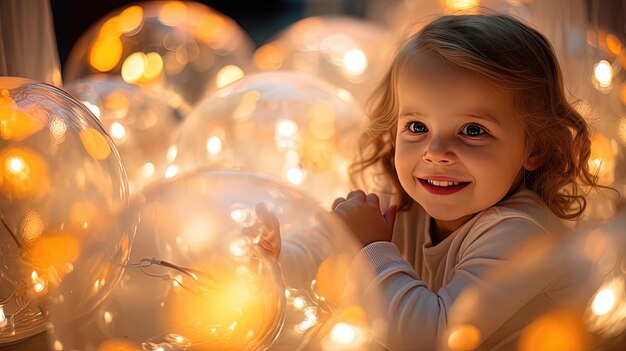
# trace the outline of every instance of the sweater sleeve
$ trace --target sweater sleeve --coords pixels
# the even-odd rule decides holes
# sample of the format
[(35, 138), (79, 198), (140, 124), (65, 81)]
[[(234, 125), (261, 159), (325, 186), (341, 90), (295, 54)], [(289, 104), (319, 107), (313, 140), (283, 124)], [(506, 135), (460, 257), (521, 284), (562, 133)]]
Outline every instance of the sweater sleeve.
[(476, 232), (467, 235), (458, 253), (454, 273), (449, 281), (436, 292), (430, 291), (409, 263), (403, 259), (394, 244), (386, 242), (373, 243), (365, 247), (359, 255), (369, 266), (374, 276), (363, 289), (365, 305), (371, 318), (384, 321), (386, 327), (373, 330), (374, 335), (382, 345), (391, 350), (434, 350), (447, 325), (450, 311), (460, 294), (473, 284), (482, 284), (491, 285), (491, 291), (498, 292), (492, 309), (484, 312), (479, 320), (475, 321), (479, 330), (485, 334), (490, 334), (503, 322), (513, 317), (521, 307), (545, 288), (548, 283), (544, 280), (529, 280), (523, 289), (509, 290), (501, 290), (493, 280), (487, 278), (488, 272), (507, 263), (507, 254), (513, 249), (529, 241), (546, 236), (544, 231), (530, 220), (523, 218), (510, 218), (502, 221), (488, 228), (473, 228)]

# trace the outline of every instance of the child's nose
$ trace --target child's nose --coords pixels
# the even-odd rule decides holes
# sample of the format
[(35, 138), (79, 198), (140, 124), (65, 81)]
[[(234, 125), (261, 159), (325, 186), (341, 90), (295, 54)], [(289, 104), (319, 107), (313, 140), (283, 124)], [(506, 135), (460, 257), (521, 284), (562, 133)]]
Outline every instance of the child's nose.
[(433, 138), (427, 146), (423, 156), (424, 163), (445, 165), (452, 164), (456, 162), (456, 154), (452, 151), (450, 143), (442, 138)]

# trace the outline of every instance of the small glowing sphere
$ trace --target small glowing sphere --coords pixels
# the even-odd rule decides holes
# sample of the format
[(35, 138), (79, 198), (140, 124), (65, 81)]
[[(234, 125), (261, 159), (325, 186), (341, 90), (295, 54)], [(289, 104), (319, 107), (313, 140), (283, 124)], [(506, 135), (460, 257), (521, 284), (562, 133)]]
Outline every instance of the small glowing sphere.
[(96, 240), (104, 253), (118, 253), (113, 261), (117, 266), (108, 267), (102, 262), (93, 262), (91, 276), (79, 278), (82, 287), (76, 291), (83, 297), (81, 306), (71, 315), (76, 316), (94, 307), (109, 291), (109, 285), (91, 289), (96, 275), (100, 275), (113, 282), (121, 277), (122, 269), (120, 265), (129, 251), (120, 244), (127, 234), (122, 231), (99, 237), (98, 232), (114, 213), (127, 207), (129, 199), (127, 179), (112, 141), (87, 107), (56, 87), (22, 78), (0, 77), (0, 194), (0, 212), (2, 216), (0, 239), (0, 347), (23, 339), (45, 330), (46, 316), (51, 298), (56, 294), (59, 286), (72, 272), (79, 256)]
[(202, 101), (181, 124), (173, 147), (175, 151), (168, 158), (181, 172), (205, 166), (263, 172), (295, 185), (309, 192), (325, 206), (329, 206), (336, 197), (345, 195), (349, 190), (347, 166), (356, 154), (357, 140), (365, 121), (363, 113), (353, 101), (346, 101), (338, 95), (338, 89), (305, 74), (294, 72), (269, 72), (250, 75), (212, 94)]
[(313, 75), (349, 92), (356, 97), (359, 102), (365, 102), (383, 76), (391, 58), (393, 40), (384, 28), (373, 23), (360, 19), (345, 17), (310, 17), (297, 22), (281, 32), (273, 39), (256, 50), (253, 59), (256, 68), (262, 71), (287, 70), (303, 72)]
[(353, 342), (356, 338), (357, 334), (353, 327), (346, 323), (336, 323), (332, 328), (330, 336), (331, 340), (336, 343), (341, 345), (344, 344), (349, 344)]
[(615, 306), (616, 298), (614, 292), (609, 288), (605, 288), (597, 293), (593, 300), (592, 307), (593, 313), (600, 316), (605, 315), (611, 311)]
[(605, 60), (598, 62), (594, 67), (594, 81), (598, 84), (599, 88), (607, 88), (612, 85), (613, 77), (613, 69), (610, 63)]
[[(277, 338), (281, 340), (281, 330), (291, 333), (303, 322), (310, 324), (303, 333), (312, 334), (317, 323), (324, 321), (323, 302), (312, 298), (311, 283), (318, 265), (317, 258), (310, 260), (288, 247), (301, 247), (323, 257), (341, 252), (356, 254), (358, 247), (347, 231), (309, 197), (268, 177), (229, 170), (197, 170), (146, 188), (116, 220), (111, 222), (114, 227), (137, 217), (142, 219), (138, 224), (132, 251), (123, 278), (92, 314), (82, 318), (71, 318), (67, 311), (80, 301), (80, 297), (69, 293), (78, 281), (70, 280), (62, 284), (63, 301), (57, 301), (50, 313), (50, 319), (53, 326), (51, 338), (67, 348), (89, 351), (111, 339), (122, 339), (133, 345), (154, 345), (165, 349), (180, 347), (181, 342), (188, 348), (209, 348), (213, 350), (253, 350), (268, 349)], [(279, 230), (284, 249), (280, 255), (281, 264), (267, 249), (268, 227)], [(296, 299), (298, 318), (286, 319), (286, 287)], [(282, 339), (288, 350), (302, 346), (302, 333), (296, 338)], [(80, 271), (87, 260), (99, 260), (103, 256), (94, 251), (90, 257), (76, 263), (74, 268)], [(270, 215), (257, 209), (262, 202)], [(276, 216), (276, 223), (268, 216)], [(290, 324), (282, 328), (287, 319)]]
[(123, 7), (112, 12), (91, 27), (77, 42), (70, 52), (64, 71), (64, 81), (69, 82), (96, 73), (106, 73), (120, 76), (125, 82), (149, 85), (164, 93), (163, 101), (184, 113), (209, 91), (222, 87), (242, 77), (251, 67), (252, 41), (235, 21), (200, 3), (179, 1), (146, 1)]
[(481, 337), (480, 330), (474, 326), (470, 325), (462, 325), (454, 328), (450, 333), (448, 337), (448, 346), (450, 350), (455, 351), (472, 350), (477, 349), (480, 345), (481, 341)]
[(127, 83), (114, 77), (94, 76), (75, 81), (67, 85), (65, 89), (80, 100), (92, 111), (98, 111), (98, 117), (116, 145), (129, 178), (131, 194), (135, 192), (156, 179), (156, 170), (164, 168), (167, 163), (166, 158), (166, 149), (171, 143), (176, 128), (180, 119), (176, 111), (167, 105), (150, 89)]

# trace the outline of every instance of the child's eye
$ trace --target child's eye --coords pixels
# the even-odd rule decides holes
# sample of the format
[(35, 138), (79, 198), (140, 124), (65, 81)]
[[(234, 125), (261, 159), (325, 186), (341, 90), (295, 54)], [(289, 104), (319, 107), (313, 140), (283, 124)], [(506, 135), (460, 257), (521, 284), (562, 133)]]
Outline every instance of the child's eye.
[(474, 124), (468, 124), (461, 130), (461, 134), (472, 137), (475, 137), (480, 136), (486, 133), (486, 130), (478, 125)]
[(428, 129), (423, 123), (419, 122), (410, 122), (407, 124), (407, 128), (410, 132), (415, 133), (423, 133), (428, 132)]

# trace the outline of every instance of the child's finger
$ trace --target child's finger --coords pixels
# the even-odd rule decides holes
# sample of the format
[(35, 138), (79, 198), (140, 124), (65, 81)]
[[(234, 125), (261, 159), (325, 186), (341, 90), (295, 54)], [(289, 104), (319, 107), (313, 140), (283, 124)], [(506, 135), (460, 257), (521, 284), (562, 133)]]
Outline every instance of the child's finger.
[(346, 199), (346, 198), (341, 197), (336, 199), (335, 199), (333, 203), (332, 202), (331, 210), (333, 210), (334, 211), (339, 204), (347, 200)]
[(366, 199), (366, 195), (364, 191), (360, 190), (353, 190), (355, 191), (351, 191), (347, 196), (347, 199), (358, 198), (365, 200)]
[(366, 196), (366, 202), (369, 206), (373, 207), (378, 208), (380, 207), (378, 195), (371, 193)]

